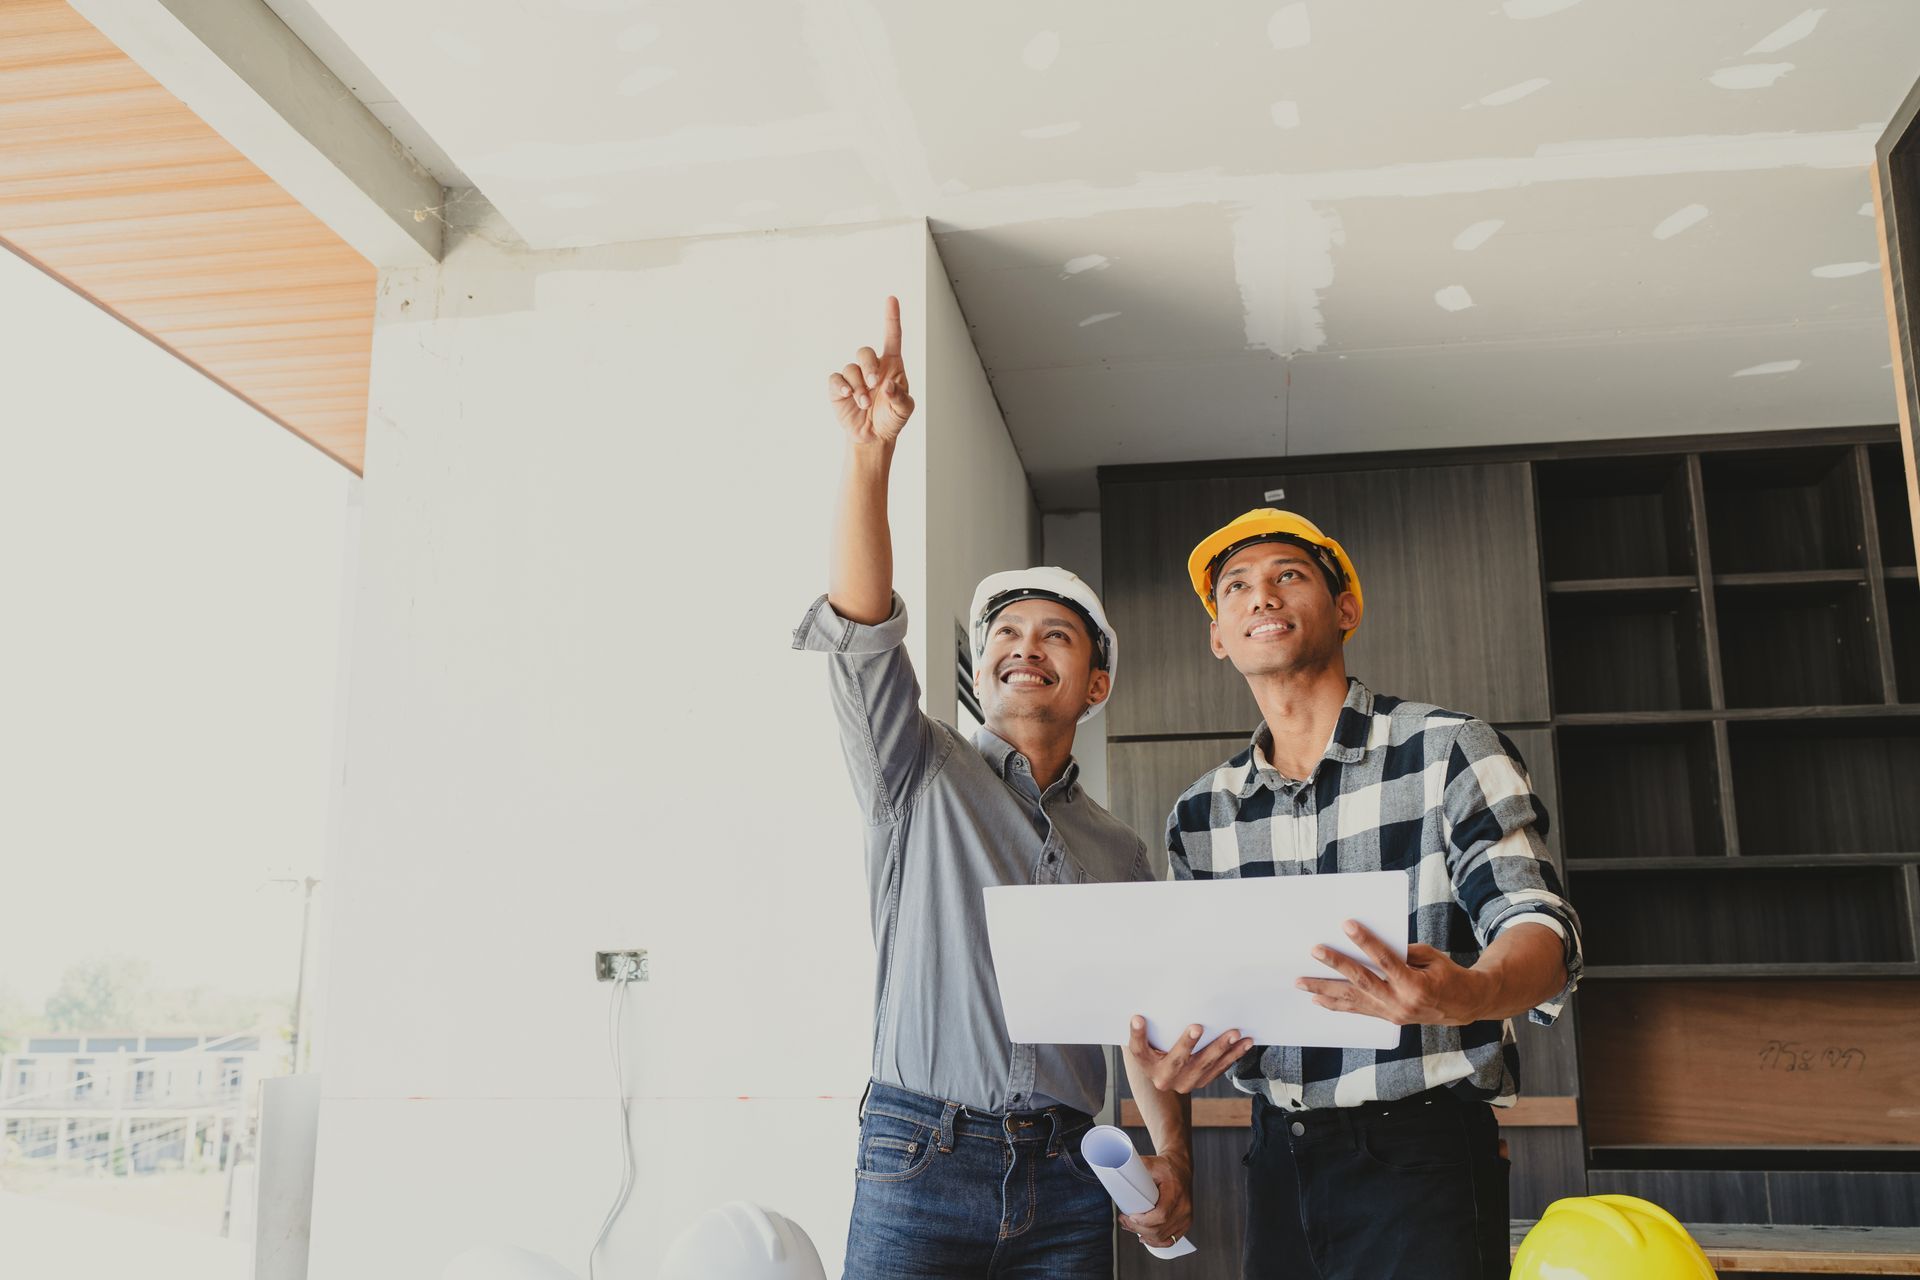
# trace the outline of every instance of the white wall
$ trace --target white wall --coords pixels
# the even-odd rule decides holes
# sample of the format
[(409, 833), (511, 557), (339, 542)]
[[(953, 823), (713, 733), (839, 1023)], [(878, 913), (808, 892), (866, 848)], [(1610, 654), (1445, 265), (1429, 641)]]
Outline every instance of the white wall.
[(926, 647), (922, 673), (926, 707), (939, 718), (954, 724), (956, 713), (955, 627), (964, 628), (974, 588), (989, 573), (1028, 566), (1038, 560), (1039, 518), (1021, 461), (1013, 445), (936, 248), (928, 236), (926, 272), (927, 362), (916, 391), (927, 453), (927, 598), (908, 602), (921, 613)]
[[(856, 814), (827, 706), (823, 658), (789, 652), (790, 630), (823, 584), (841, 442), (824, 400), (825, 375), (879, 335), (881, 298), (898, 292), (925, 416), (898, 451), (893, 502), (899, 587), (919, 611), (914, 652), (950, 654), (952, 603), (926, 608), (929, 574), (971, 573), (977, 546), (940, 542), (930, 572), (926, 530), (935, 513), (991, 511), (995, 539), (1032, 509), (988, 397), (920, 222), (806, 235), (752, 236), (530, 253), (491, 220), (457, 240), (443, 267), (392, 274), (381, 287), (337, 864), (332, 870), (328, 1045), (313, 1228), (315, 1280), (431, 1280), (452, 1255), (484, 1242), (518, 1242), (585, 1274), (585, 1251), (619, 1179), (616, 1111), (605, 1037), (610, 988), (589, 979), (595, 948), (648, 947), (654, 980), (630, 993), (625, 1036), (641, 1179), (600, 1274), (643, 1277), (690, 1214), (731, 1197), (756, 1198), (799, 1219), (837, 1275), (851, 1193), (856, 1101), (868, 1072), (872, 959)], [(929, 496), (930, 436), (957, 457)]]

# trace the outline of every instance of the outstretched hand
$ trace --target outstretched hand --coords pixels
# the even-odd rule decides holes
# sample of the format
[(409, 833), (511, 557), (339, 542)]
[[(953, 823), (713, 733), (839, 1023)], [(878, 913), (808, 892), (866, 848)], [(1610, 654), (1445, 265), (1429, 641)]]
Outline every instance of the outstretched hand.
[(915, 409), (901, 355), (901, 322), (898, 298), (889, 296), (885, 303), (882, 348), (877, 354), (872, 347), (860, 347), (853, 362), (828, 377), (829, 399), (835, 408), (839, 422), (854, 444), (885, 444), (893, 442), (904, 428)]
[(1313, 948), (1313, 958), (1342, 975), (1339, 979), (1301, 978), (1295, 986), (1313, 996), (1316, 1006), (1377, 1017), (1397, 1025), (1458, 1026), (1482, 1019), (1486, 993), (1482, 975), (1453, 961), (1448, 955), (1423, 943), (1411, 943), (1404, 959), (1364, 927), (1349, 919), (1344, 931), (1379, 972), (1324, 945)]

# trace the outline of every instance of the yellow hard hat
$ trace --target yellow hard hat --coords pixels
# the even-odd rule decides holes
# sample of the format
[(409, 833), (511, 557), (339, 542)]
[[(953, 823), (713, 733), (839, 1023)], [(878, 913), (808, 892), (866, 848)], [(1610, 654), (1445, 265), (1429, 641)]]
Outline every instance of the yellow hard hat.
[(1608, 1195), (1564, 1198), (1553, 1202), (1521, 1243), (1512, 1268), (1511, 1280), (1712, 1280), (1716, 1275), (1702, 1250), (1675, 1218), (1658, 1206), (1630, 1195)]
[[(1330, 576), (1340, 579), (1340, 590), (1351, 592), (1364, 613), (1361, 584), (1351, 560), (1339, 543), (1322, 532), (1314, 523), (1301, 515), (1273, 508), (1260, 508), (1248, 511), (1203, 539), (1191, 552), (1188, 563), (1190, 579), (1210, 617), (1218, 618), (1213, 590), (1215, 573), (1224, 560), (1243, 546), (1262, 541), (1290, 541), (1319, 551), (1317, 558)], [(1343, 642), (1358, 627), (1358, 621), (1343, 633)]]

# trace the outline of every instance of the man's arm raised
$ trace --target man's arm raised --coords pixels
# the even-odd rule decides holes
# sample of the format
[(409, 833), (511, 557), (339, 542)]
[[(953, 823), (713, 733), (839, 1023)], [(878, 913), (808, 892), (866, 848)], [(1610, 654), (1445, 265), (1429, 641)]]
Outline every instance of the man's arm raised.
[(875, 626), (891, 615), (893, 568), (888, 509), (888, 481), (895, 443), (915, 409), (901, 355), (901, 325), (898, 299), (890, 296), (885, 302), (883, 347), (877, 354), (872, 347), (861, 347), (852, 362), (828, 377), (828, 395), (847, 440), (835, 524), (828, 597), (833, 610), (852, 622)]

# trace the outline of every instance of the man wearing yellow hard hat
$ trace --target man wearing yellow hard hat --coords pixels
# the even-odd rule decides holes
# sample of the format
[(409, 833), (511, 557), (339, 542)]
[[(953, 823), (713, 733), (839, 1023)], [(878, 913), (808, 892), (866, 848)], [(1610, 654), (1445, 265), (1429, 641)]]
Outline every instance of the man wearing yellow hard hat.
[[(886, 495), (894, 445), (915, 407), (902, 360), (898, 302), (889, 298), (881, 350), (866, 347), (828, 379), (828, 396), (846, 440), (828, 592), (809, 608), (794, 636), (795, 647), (829, 654), (829, 684), (849, 773), (865, 825), (865, 854), (877, 958), (873, 1072), (864, 1103), (844, 1280), (1036, 1275), (1072, 1280), (1111, 1280), (1113, 1205), (1079, 1148), (1106, 1096), (1106, 1054), (1098, 1046), (1014, 1044), (1008, 1037), (985, 937), (983, 888), (997, 884), (1065, 884), (1148, 879), (1146, 847), (1080, 787), (1072, 750), (1077, 724), (1100, 712), (1118, 671), (1119, 641), (1094, 591), (1067, 570), (1044, 566), (992, 574), (980, 583), (969, 610), (975, 687), (985, 726), (970, 737), (921, 712), (919, 687), (904, 645), (907, 610), (894, 590)], [(1150, 1158), (1169, 1232), (1181, 1233), (1190, 1217), (1188, 1166), (1179, 1151)]]
[[(1173, 806), (1166, 837), (1172, 878), (1211, 879), (1395, 870), (1406, 872), (1410, 947), (1403, 958), (1351, 921), (1346, 930), (1378, 972), (1317, 946), (1311, 957), (1337, 976), (1298, 980), (1320, 1006), (1383, 1018), (1403, 1028), (1389, 1051), (1261, 1045), (1231, 1068), (1235, 1085), (1254, 1096), (1252, 1144), (1247, 1160), (1244, 1276), (1330, 1280), (1475, 1280), (1508, 1274), (1508, 1179), (1492, 1108), (1516, 1100), (1518, 1062), (1510, 1019), (1524, 1013), (1543, 1025), (1557, 1018), (1582, 969), (1578, 922), (1541, 841), (1548, 819), (1511, 742), (1474, 716), (1375, 692), (1346, 672), (1345, 644), (1363, 621), (1361, 577), (1345, 549), (1303, 515), (1267, 508), (1247, 512), (1201, 540), (1188, 559), (1190, 579), (1208, 615), (1211, 650), (1245, 677), (1263, 716), (1249, 746), (1196, 781)], [(1185, 1036), (1163, 1054), (1151, 1048), (1137, 1019), (1126, 1065), (1150, 1129), (1183, 1137), (1195, 1046)], [(1164, 1227), (1153, 1213), (1122, 1221), (1153, 1245)]]

